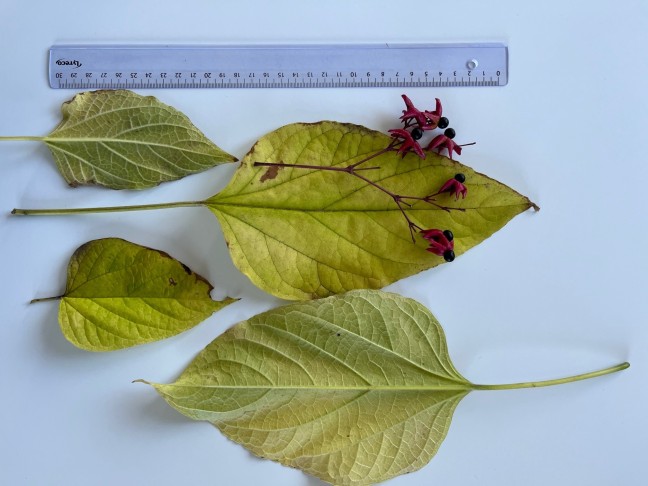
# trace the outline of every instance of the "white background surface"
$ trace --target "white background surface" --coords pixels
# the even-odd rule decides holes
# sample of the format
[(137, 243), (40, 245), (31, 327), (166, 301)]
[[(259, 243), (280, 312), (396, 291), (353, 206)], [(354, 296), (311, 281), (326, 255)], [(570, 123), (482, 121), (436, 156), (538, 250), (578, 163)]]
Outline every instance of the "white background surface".
[[(510, 83), (506, 88), (408, 89), (417, 104), (431, 104), (438, 95), (461, 141), (479, 141), (460, 160), (530, 196), (543, 210), (521, 215), (491, 238), (451, 264), (396, 283), (388, 288), (425, 303), (444, 324), (456, 368), (475, 383), (498, 383), (555, 378), (630, 361), (633, 367), (619, 374), (555, 388), (470, 394), (458, 407), (448, 437), (431, 463), (419, 472), (390, 481), (389, 485), (645, 485), (648, 359), (646, 170), (648, 4), (639, 0), (605, 1), (484, 2), (304, 1), (185, 1), (35, 2), (0, 0), (0, 135), (45, 135), (59, 122), (59, 105), (74, 92), (49, 89), (46, 80), (46, 51), (54, 43), (456, 42), (501, 41), (510, 45)], [(205, 423), (190, 422), (166, 405), (149, 387), (129, 383), (138, 377), (163, 382), (172, 381), (199, 350), (233, 323), (283, 303), (256, 289), (231, 263), (217, 221), (205, 209), (193, 208), (141, 213), (28, 219), (7, 216), (12, 207), (75, 207), (163, 202), (207, 197), (226, 184), (235, 167), (222, 167), (144, 192), (117, 192), (99, 188), (68, 189), (45, 148), (35, 143), (0, 144), (0, 316), (0, 483), (15, 485), (318, 485), (318, 481), (268, 461), (257, 460)], [(28, 300), (62, 292), (67, 262), (73, 250), (87, 240), (114, 235), (168, 252), (214, 282), (218, 293), (242, 298), (191, 331), (166, 341), (115, 353), (95, 354), (79, 351), (62, 338), (56, 321), (57, 303), (27, 305)], [(382, 129), (392, 128), (402, 108), (399, 89), (147, 91), (184, 112), (219, 146), (240, 157), (264, 133), (290, 122), (335, 119)]]

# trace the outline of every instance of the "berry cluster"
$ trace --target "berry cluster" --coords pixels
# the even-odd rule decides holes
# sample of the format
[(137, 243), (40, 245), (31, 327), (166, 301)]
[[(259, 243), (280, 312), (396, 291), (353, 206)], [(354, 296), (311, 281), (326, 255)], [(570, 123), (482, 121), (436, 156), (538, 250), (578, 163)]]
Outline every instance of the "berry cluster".
[[(454, 152), (461, 156), (462, 146), (457, 144), (453, 140), (456, 135), (454, 128), (448, 128), (449, 124), (448, 118), (442, 116), (443, 112), (440, 100), (436, 97), (436, 107), (434, 111), (420, 110), (416, 108), (408, 97), (402, 94), (406, 107), (400, 119), (404, 125), (402, 129), (393, 129), (388, 131), (394, 139), (391, 145), (404, 157), (407, 153), (412, 152), (425, 159), (425, 152), (436, 149), (440, 154), (442, 150), (446, 149), (451, 160)], [(446, 129), (442, 134), (436, 135), (424, 149), (418, 141), (423, 137), (425, 131), (437, 129)]]

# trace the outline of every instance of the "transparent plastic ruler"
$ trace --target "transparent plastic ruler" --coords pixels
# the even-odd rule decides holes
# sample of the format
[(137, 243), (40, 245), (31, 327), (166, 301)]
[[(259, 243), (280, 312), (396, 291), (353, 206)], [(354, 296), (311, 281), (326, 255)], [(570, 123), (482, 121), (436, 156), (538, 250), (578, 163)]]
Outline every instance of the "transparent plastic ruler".
[(81, 45), (53, 46), (49, 53), (49, 81), (52, 88), (73, 89), (162, 88), (308, 88), (391, 87), (481, 87), (504, 86), (508, 81), (508, 48), (502, 44), (382, 44), (378, 45), (289, 45), (213, 46)]

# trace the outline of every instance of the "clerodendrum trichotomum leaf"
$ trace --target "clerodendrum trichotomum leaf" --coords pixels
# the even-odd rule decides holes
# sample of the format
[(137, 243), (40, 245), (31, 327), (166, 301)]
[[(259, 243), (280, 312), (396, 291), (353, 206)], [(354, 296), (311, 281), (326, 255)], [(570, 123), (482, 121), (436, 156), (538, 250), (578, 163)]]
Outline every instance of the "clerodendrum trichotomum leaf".
[(4, 139), (38, 140), (44, 142), (53, 154), (60, 172), (69, 185), (96, 184), (115, 189), (142, 189), (155, 186), (163, 182), (179, 179), (187, 175), (202, 171), (222, 163), (236, 161), (234, 157), (221, 150), (201, 133), (185, 115), (151, 96), (144, 97), (127, 90), (103, 90), (81, 93), (62, 105), (62, 122), (46, 137), (0, 137)]
[[(58, 209), (14, 209), (13, 214), (64, 214), (195, 206), (207, 206), (219, 219), (234, 263), (258, 287), (278, 297), (294, 300), (306, 300), (363, 288), (379, 288), (444, 262), (446, 258), (430, 252), (431, 244), (420, 230), (449, 231), (453, 233), (454, 254), (459, 255), (483, 241), (520, 213), (536, 205), (505, 185), (445, 157), (429, 151), (423, 160), (412, 153), (403, 157), (390, 148), (391, 137), (361, 126), (331, 122), (310, 124), (294, 123), (263, 136), (246, 156), (226, 188), (207, 200), (108, 208)], [(469, 191), (465, 199), (438, 190), (460, 175)], [(347, 168), (369, 158), (353, 175)], [(391, 195), (408, 195), (399, 205)]]
[[(283, 127), (262, 137), (245, 157), (229, 185), (221, 192), (205, 202), (220, 221), (234, 262), (238, 268), (263, 290), (286, 299), (310, 299), (360, 288), (380, 288), (402, 278), (443, 263), (443, 259), (426, 251), (426, 242), (420, 238), (413, 244), (407, 223), (393, 198), (364, 181), (347, 173), (299, 168), (254, 166), (255, 162), (275, 162), (324, 166), (345, 167), (387, 147), (391, 139), (387, 135), (360, 126), (333, 122), (322, 122), (313, 124), (294, 124)], [(424, 160), (410, 153), (403, 159), (394, 150), (371, 159), (367, 165), (381, 168), (362, 172), (364, 176), (398, 194), (424, 196), (434, 192), (458, 172), (465, 175), (469, 193), (467, 198), (457, 200), (450, 194), (441, 194), (435, 198), (436, 202), (452, 209), (446, 210), (419, 200), (404, 210), (419, 227), (448, 229), (454, 232), (455, 252), (461, 254), (490, 236), (518, 214), (534, 206), (528, 199), (506, 186), (446, 157), (429, 152)]]
[(215, 301), (210, 297), (211, 285), (205, 279), (165, 253), (115, 238), (90, 241), (77, 249), (69, 262), (66, 291), (60, 298), (59, 321), (65, 337), (76, 346), (89, 351), (110, 351), (167, 338), (192, 328), (218, 310), (235, 300), (227, 297), (222, 301)]
[(475, 385), (463, 378), (451, 362), (442, 328), (430, 312), (416, 301), (383, 291), (359, 290), (334, 297), (289, 305), (259, 315), (236, 325), (215, 340), (197, 356), (174, 384), (153, 384), (169, 404), (188, 417), (211, 422), (227, 436), (258, 455), (302, 470), (334, 485), (372, 484), (421, 468), (434, 456), (448, 431), (453, 413), (459, 401), (472, 390), (535, 387), (569, 382), (626, 369), (627, 363), (600, 371), (551, 381), (505, 385)]

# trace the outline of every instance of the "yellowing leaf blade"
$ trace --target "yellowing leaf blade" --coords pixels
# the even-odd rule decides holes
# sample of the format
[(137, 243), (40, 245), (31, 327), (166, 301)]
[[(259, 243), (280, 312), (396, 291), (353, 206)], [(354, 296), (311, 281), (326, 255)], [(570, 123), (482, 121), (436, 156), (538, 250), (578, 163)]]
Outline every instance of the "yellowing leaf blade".
[[(468, 392), (437, 392), (439, 393), (403, 394), (400, 400), (383, 398), (387, 405), (377, 413), (389, 414), (396, 407), (406, 407), (413, 402), (421, 403), (421, 410), (400, 422), (396, 422), (385, 430), (329, 453), (296, 457), (286, 464), (318, 477), (331, 484), (352, 485), (375, 484), (396, 476), (413, 472), (423, 467), (434, 457), (446, 435), (456, 406)], [(360, 456), (363, 461), (357, 461)]]
[(127, 90), (82, 92), (62, 106), (63, 119), (59, 125), (43, 140), (52, 152), (61, 173), (70, 185), (96, 184), (115, 189), (142, 189), (202, 171), (222, 163), (236, 161), (234, 157), (221, 150), (202, 134), (184, 114), (150, 96), (144, 97)]
[[(416, 245), (412, 243), (406, 221), (391, 197), (348, 173), (295, 168), (259, 167), (254, 162), (266, 162), (345, 167), (385, 148), (391, 139), (383, 134), (360, 126), (330, 122), (295, 124), (283, 127), (263, 137), (246, 156), (229, 185), (206, 202), (221, 224), (235, 265), (263, 290), (285, 299), (310, 299), (361, 288), (379, 288), (444, 262), (442, 258), (427, 252), (425, 242), (419, 237)], [(391, 151), (371, 160), (365, 166), (380, 166), (380, 170), (362, 171), (364, 176), (397, 194), (421, 197), (433, 193), (458, 172), (465, 174), (469, 191), (467, 199), (456, 201), (449, 193), (437, 196), (437, 203), (456, 209), (449, 212), (419, 201), (406, 211), (410, 218), (422, 228), (451, 229), (455, 236), (455, 253), (459, 255), (489, 237), (516, 215), (534, 206), (528, 199), (506, 186), (448, 158), (431, 153), (423, 160), (411, 154), (404, 158)]]
[(305, 471), (333, 484), (372, 484), (420, 468), (432, 458), (446, 434), (456, 405), (471, 389), (471, 384), (460, 375), (451, 363), (442, 329), (428, 310), (413, 300), (380, 291), (360, 290), (329, 298), (290, 305), (264, 313), (238, 324), (219, 337), (198, 355), (174, 384), (154, 386), (170, 405), (191, 418), (210, 421), (230, 438), (242, 444), (256, 454)]
[(191, 328), (234, 300), (227, 298), (222, 301), (213, 301), (209, 294), (213, 287), (205, 279), (165, 253), (115, 238), (92, 241), (80, 247), (73, 255), (69, 264), (66, 292), (61, 298), (59, 320), (64, 336), (76, 346), (91, 351), (110, 351), (166, 338)]

